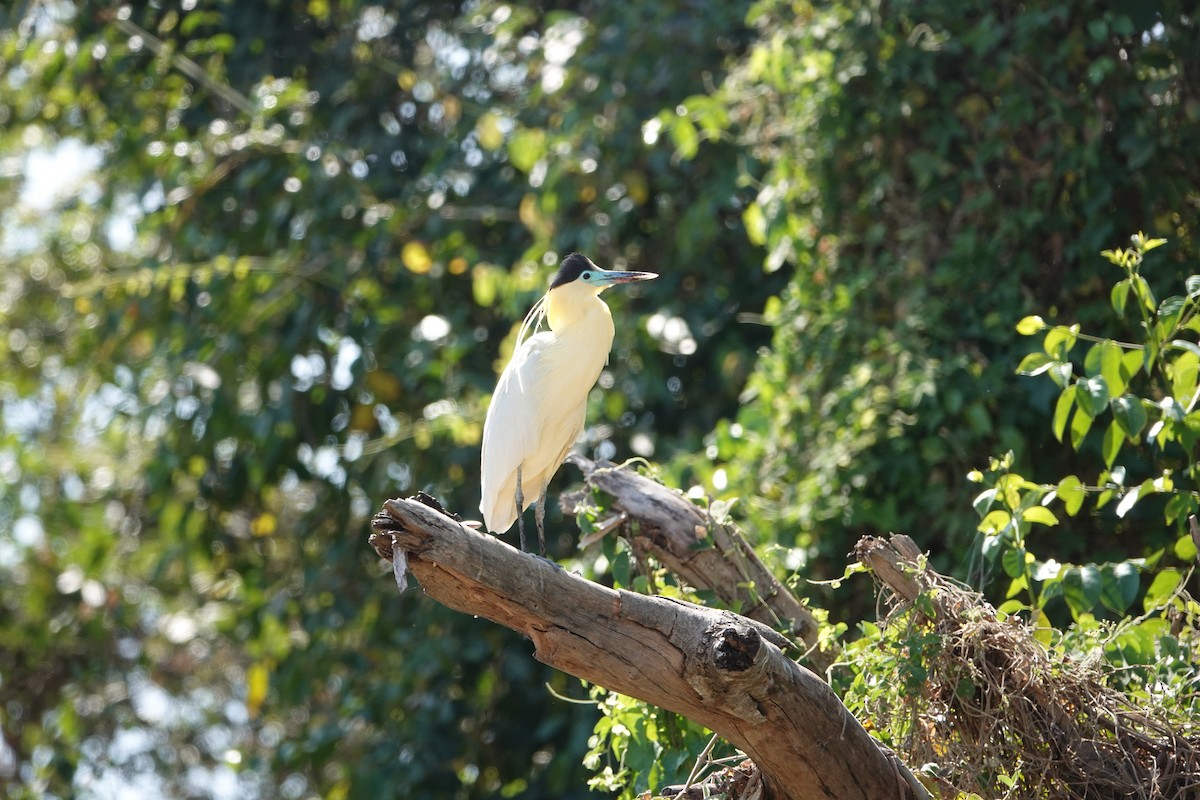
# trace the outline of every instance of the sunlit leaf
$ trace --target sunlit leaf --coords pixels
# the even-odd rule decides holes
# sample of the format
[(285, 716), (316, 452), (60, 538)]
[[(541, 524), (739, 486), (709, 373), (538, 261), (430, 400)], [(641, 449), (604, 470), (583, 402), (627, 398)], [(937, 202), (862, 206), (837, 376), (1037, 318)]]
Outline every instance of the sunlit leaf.
[(407, 269), (416, 274), (425, 274), (429, 272), (433, 263), (428, 251), (423, 243), (412, 239), (404, 245), (401, 251), (401, 261)]
[(525, 173), (530, 172), (538, 161), (546, 154), (546, 134), (542, 129), (518, 128), (511, 136), (508, 143), (508, 156), (513, 166)]
[(1099, 375), (1082, 379), (1077, 382), (1076, 401), (1080, 409), (1092, 417), (1099, 416), (1107, 407), (1109, 399), (1109, 391), (1105, 379)]
[(1147, 589), (1143, 601), (1143, 606), (1146, 611), (1152, 611), (1165, 605), (1175, 593), (1183, 581), (1184, 575), (1179, 569), (1168, 568), (1162, 570), (1156, 575)]
[(1044, 352), (1055, 361), (1064, 362), (1069, 359), (1069, 354), (1077, 341), (1078, 325), (1068, 326), (1058, 325), (1050, 329), (1046, 334), (1043, 341)]
[(1056, 438), (1061, 442), (1072, 409), (1074, 405), (1077, 389), (1075, 385), (1071, 385), (1061, 392), (1056, 402), (1052, 422), (1052, 430)]
[(743, 213), (743, 223), (745, 227), (747, 236), (753, 244), (761, 246), (766, 243), (767, 224), (761, 206), (757, 203), (751, 202), (746, 207)]
[(1085, 412), (1081, 406), (1072, 417), (1070, 432), (1070, 439), (1073, 449), (1078, 450), (1091, 427), (1093, 423), (1094, 417)]
[(1119, 424), (1115, 421), (1106, 428), (1103, 438), (1101, 448), (1103, 458), (1106, 466), (1111, 468), (1120, 452), (1125, 440), (1125, 435), (1122, 431)]
[(1047, 325), (1043, 319), (1039, 316), (1034, 315), (1024, 317), (1017, 323), (1016, 328), (1017, 332), (1023, 335), (1032, 335), (1045, 329)]
[(978, 530), (986, 534), (997, 534), (1005, 530), (1009, 525), (1011, 521), (1011, 517), (1008, 511), (1001, 509), (997, 509), (988, 513), (979, 524)]
[(1123, 317), (1131, 287), (1130, 279), (1125, 279), (1116, 283), (1111, 290), (1111, 304), (1118, 317)]
[(1034, 376), (1038, 375), (1048, 370), (1055, 363), (1050, 357), (1043, 353), (1035, 352), (1026, 355), (1017, 367), (1016, 372), (1023, 375)]
[(1034, 506), (1025, 510), (1022, 515), (1026, 521), (1047, 526), (1053, 526), (1057, 525), (1059, 521), (1057, 517), (1050, 509), (1043, 506)]
[(1064, 503), (1064, 507), (1069, 516), (1075, 516), (1081, 507), (1086, 494), (1082, 483), (1076, 475), (1069, 475), (1060, 480), (1057, 486), (1057, 496)]
[(1135, 440), (1139, 437), (1147, 422), (1148, 417), (1144, 406), (1140, 398), (1130, 394), (1126, 394), (1113, 400), (1112, 407), (1115, 422), (1130, 440)]

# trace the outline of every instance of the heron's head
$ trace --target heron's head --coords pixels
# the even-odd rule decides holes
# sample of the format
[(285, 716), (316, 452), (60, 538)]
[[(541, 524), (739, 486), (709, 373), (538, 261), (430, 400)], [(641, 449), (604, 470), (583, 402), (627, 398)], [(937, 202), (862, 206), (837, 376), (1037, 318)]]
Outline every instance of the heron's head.
[(653, 273), (630, 271), (604, 270), (579, 253), (572, 253), (564, 258), (550, 285), (551, 290), (571, 284), (585, 284), (594, 288), (597, 293), (610, 286), (618, 284), (652, 279), (658, 276)]

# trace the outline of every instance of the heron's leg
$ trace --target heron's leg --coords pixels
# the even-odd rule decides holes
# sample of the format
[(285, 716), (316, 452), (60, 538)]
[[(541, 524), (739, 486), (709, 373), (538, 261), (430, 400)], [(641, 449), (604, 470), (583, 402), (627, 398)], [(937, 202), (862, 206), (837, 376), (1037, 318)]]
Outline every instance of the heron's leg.
[(520, 465), (518, 465), (516, 479), (516, 490), (515, 497), (520, 546), (522, 552), (526, 552), (526, 545), (524, 528), (523, 523), (523, 510), (524, 500), (522, 486), (522, 470)]
[(545, 506), (548, 484), (544, 486), (536, 507), (535, 516), (539, 541), (540, 553), (544, 558), (546, 555), (544, 526)]

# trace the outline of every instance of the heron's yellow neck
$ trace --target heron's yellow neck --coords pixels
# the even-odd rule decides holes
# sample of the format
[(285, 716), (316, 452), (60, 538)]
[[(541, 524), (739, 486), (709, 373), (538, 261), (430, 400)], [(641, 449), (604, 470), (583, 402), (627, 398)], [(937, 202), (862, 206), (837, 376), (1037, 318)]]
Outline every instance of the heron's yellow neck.
[(601, 290), (580, 281), (574, 281), (551, 290), (546, 297), (545, 303), (547, 319), (550, 329), (561, 335), (576, 325), (598, 326), (597, 332), (605, 328), (612, 330), (611, 314), (607, 306), (599, 297)]

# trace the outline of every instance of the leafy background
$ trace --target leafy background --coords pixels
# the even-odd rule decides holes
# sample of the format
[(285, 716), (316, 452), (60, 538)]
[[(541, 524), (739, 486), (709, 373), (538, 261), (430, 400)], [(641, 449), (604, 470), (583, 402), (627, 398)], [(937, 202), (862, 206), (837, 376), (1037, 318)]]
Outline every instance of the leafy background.
[[(608, 298), (621, 324), (582, 447), (597, 456), (652, 458), (672, 485), (739, 502), (734, 513), (781, 571), (816, 580), (838, 576), (858, 535), (903, 529), (932, 551), (938, 566), (1000, 591), (997, 565), (984, 559), (968, 473), (1004, 451), (1036, 482), (1098, 471), (1099, 435), (1072, 449), (1046, 435), (1058, 389), (1012, 374), (1030, 346), (1013, 327), (1029, 313), (1084, 324), (1097, 336), (1129, 337), (1131, 324), (1112, 317), (1108, 289), (1123, 273), (1096, 255), (1138, 229), (1170, 240), (1144, 276), (1164, 292), (1195, 270), (1199, 32), (1185, 5), (1059, 2), (1034, 8), (978, 2), (528, 3), (196, 2), (171, 3), (22, 2), (0, 10), (0, 404), (0, 773), (6, 797), (114, 796), (127, 787), (184, 797), (573, 797), (587, 794), (582, 758), (599, 715), (578, 683), (539, 666), (522, 639), (395, 590), (365, 543), (368, 519), (383, 498), (424, 488), (469, 517), (478, 503), (477, 460), (483, 409), (521, 318), (564, 253), (579, 249), (603, 265), (660, 271), (660, 280)], [(1042, 549), (1066, 560), (1115, 560), (1160, 552), (1179, 532), (1148, 511), (1122, 517), (1093, 507), (1057, 528)], [(867, 593), (800, 585), (838, 620), (853, 622), (873, 612)], [(573, 524), (551, 510), (555, 554), (599, 570), (603, 561), (574, 551)], [(565, 468), (551, 494), (576, 480)]]

